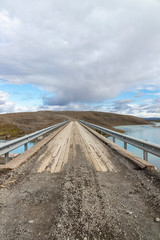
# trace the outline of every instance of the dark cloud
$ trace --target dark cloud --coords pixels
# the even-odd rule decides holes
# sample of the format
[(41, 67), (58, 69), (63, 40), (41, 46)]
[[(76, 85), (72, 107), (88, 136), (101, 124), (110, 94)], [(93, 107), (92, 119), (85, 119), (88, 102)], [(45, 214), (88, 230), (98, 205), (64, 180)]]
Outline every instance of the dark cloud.
[(127, 113), (131, 111), (132, 109), (132, 108), (129, 104), (133, 102), (133, 100), (131, 99), (123, 99), (121, 100), (115, 101), (112, 105), (112, 112), (125, 112)]
[(149, 99), (146, 102), (145, 100), (140, 103), (137, 103), (130, 99), (126, 100), (127, 99), (123, 99), (119, 101), (115, 101), (115, 102), (111, 104), (109, 111), (111, 112), (125, 114), (131, 115), (135, 115), (139, 117), (153, 117), (160, 116), (160, 100), (158, 103), (159, 98), (155, 99), (157, 100)]

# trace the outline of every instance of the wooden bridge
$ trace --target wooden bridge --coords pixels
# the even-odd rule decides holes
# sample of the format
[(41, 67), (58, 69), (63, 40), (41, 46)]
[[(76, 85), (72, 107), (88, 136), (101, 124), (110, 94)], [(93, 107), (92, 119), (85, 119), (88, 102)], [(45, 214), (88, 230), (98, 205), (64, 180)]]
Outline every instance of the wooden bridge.
[(75, 121), (72, 121), (56, 130), (39, 142), (33, 147), (11, 161), (5, 164), (0, 166), (0, 192), (1, 196), (0, 204), (1, 210), (0, 225), (1, 239), (65, 239), (128, 239), (160, 239), (160, 206), (159, 198), (160, 194), (159, 183), (159, 172), (155, 170), (153, 166), (128, 152), (92, 130)]

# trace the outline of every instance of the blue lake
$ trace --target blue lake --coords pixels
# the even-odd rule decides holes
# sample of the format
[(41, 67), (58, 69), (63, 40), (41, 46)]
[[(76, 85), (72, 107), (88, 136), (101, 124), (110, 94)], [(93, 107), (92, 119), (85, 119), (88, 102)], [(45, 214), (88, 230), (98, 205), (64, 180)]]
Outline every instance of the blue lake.
[[(155, 123), (155, 125), (134, 125), (116, 126), (117, 130), (118, 129), (124, 130), (126, 135), (133, 136), (133, 137), (149, 141), (150, 142), (160, 144), (160, 123)], [(152, 154), (148, 154), (148, 161), (153, 164), (156, 168), (160, 170), (160, 158), (153, 155)], [(127, 150), (138, 156), (138, 157), (143, 158), (143, 152), (142, 150), (130, 145), (131, 144), (127, 144)], [(24, 145), (10, 152), (13, 153), (23, 153), (24, 151)], [(123, 142), (117, 139), (115, 140), (117, 144), (123, 148), (124, 145)], [(28, 145), (28, 149), (34, 146), (35, 142), (29, 142)], [(1, 140), (0, 139), (0, 143), (6, 141)], [(109, 137), (110, 140), (112, 140), (112, 137)]]
[[(160, 123), (156, 123), (153, 125), (134, 125), (120, 126), (116, 126), (117, 129), (120, 129), (125, 131), (125, 134), (133, 137), (145, 140), (150, 142), (155, 143), (160, 145)], [(148, 161), (153, 164), (156, 168), (160, 170), (160, 157), (157, 157), (151, 154), (148, 154)], [(131, 152), (141, 158), (143, 158), (143, 152), (142, 150), (128, 144), (127, 145), (127, 150)], [(120, 145), (122, 148), (124, 144), (122, 141), (116, 139), (116, 144)]]
[[(24, 145), (23, 145), (19, 147), (10, 152), (11, 153), (23, 153), (24, 151)], [(29, 142), (28, 145), (28, 149), (35, 145), (35, 142)], [(0, 143), (6, 142), (6, 141), (0, 140)], [(8, 142), (9, 141), (7, 141), (7, 142)]]

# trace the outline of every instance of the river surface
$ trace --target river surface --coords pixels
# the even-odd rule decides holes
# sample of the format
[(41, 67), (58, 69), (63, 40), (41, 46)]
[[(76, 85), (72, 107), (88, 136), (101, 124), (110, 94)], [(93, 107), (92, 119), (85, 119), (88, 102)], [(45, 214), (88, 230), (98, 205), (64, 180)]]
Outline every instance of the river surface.
[[(133, 136), (133, 137), (149, 141), (150, 142), (160, 144), (160, 123), (154, 123), (154, 125), (134, 125), (116, 126), (117, 130), (118, 129), (124, 130), (126, 135)], [(155, 156), (151, 154), (148, 154), (148, 161), (155, 166), (156, 166), (156, 168), (160, 170), (160, 158)], [(138, 156), (138, 157), (143, 158), (143, 152), (142, 150), (130, 145), (131, 144), (127, 144), (127, 150)], [(23, 145), (18, 148), (10, 152), (13, 153), (23, 153), (24, 151), (24, 145)], [(117, 139), (116, 140), (115, 139), (116, 143), (122, 147), (124, 146), (123, 142)], [(34, 145), (36, 143), (34, 142), (29, 142), (28, 145), (28, 149)], [(5, 142), (7, 141), (0, 140), (0, 144), (1, 142)], [(112, 139), (111, 136), (109, 139), (113, 140)]]
[[(24, 145), (23, 145), (19, 147), (10, 152), (11, 153), (23, 153), (24, 151)], [(35, 142), (29, 142), (28, 145), (28, 149), (35, 145)], [(5, 140), (0, 140), (0, 143), (10, 142)]]
[[(160, 123), (154, 123), (154, 125), (134, 125), (120, 126), (116, 126), (117, 129), (120, 129), (125, 131), (125, 134), (133, 137), (148, 141), (154, 143), (159, 144), (160, 146)], [(160, 157), (157, 157), (151, 154), (148, 154), (148, 161), (153, 164), (156, 168), (160, 170)], [(131, 152), (141, 158), (143, 158), (143, 151), (129, 144), (127, 144), (127, 150)], [(116, 139), (116, 143), (122, 147), (123, 147), (123, 142), (119, 140)]]

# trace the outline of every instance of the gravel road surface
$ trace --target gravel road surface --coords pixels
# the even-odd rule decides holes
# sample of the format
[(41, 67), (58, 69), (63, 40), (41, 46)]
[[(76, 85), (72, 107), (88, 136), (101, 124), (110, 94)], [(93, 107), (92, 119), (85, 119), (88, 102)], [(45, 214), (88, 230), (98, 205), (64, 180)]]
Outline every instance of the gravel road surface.
[(25, 239), (34, 240), (58, 239), (67, 240), (88, 240), (114, 239), (131, 240), (156, 240), (160, 239), (160, 195), (159, 174), (151, 170), (140, 170), (135, 164), (130, 162), (102, 142), (95, 136), (77, 122), (71, 122), (61, 131), (43, 148), (33, 157), (18, 168), (11, 171), (0, 171), (0, 239), (5, 240), (21, 240)]

